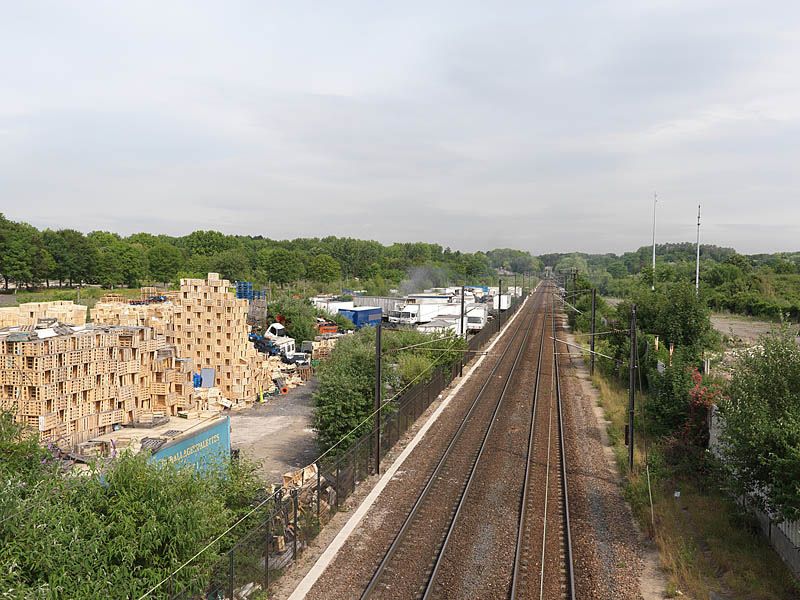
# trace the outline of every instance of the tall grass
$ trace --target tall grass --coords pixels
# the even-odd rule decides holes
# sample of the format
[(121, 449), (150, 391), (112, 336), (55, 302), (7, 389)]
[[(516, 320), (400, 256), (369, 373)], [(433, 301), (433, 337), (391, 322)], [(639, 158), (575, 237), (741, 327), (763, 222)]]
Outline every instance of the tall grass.
[[(628, 456), (624, 436), (628, 405), (628, 390), (598, 374), (592, 381), (599, 392), (601, 405), (609, 422), (608, 431), (620, 472), (625, 473), (624, 486), (625, 495), (640, 525), (655, 542), (659, 551), (661, 564), (669, 579), (668, 594), (674, 596), (681, 594), (699, 600), (706, 600), (712, 590), (728, 598), (762, 600), (796, 599), (800, 596), (800, 588), (778, 556), (758, 532), (756, 522), (722, 492), (714, 479), (691, 477), (665, 464), (659, 441), (642, 437), (641, 412), (637, 410), (637, 441), (635, 451), (635, 471), (628, 474)], [(653, 503), (652, 516), (645, 463), (649, 464)], [(646, 405), (647, 398), (637, 394), (637, 403)], [(645, 440), (648, 451), (645, 462)]]

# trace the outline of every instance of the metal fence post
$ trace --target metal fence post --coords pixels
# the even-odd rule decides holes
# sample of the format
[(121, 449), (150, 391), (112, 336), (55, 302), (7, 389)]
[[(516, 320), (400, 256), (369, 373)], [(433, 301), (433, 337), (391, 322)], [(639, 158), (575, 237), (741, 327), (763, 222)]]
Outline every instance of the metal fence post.
[(318, 523), (321, 529), (320, 506), (321, 484), (321, 466), (318, 460), (316, 463), (317, 475), (317, 483), (316, 506), (316, 515)]
[(234, 598), (234, 551), (232, 548), (229, 552), (229, 587), (228, 585), (229, 598)]
[(335, 507), (338, 512), (339, 507), (340, 485), (340, 466), (341, 462), (339, 458), (336, 464), (336, 486)]
[(298, 497), (297, 490), (293, 489), (291, 494), (292, 498), (293, 506), (293, 560), (296, 560), (297, 554), (298, 528)]
[(270, 514), (267, 521), (267, 530), (266, 541), (265, 556), (264, 579), (264, 591), (268, 594), (270, 585), (269, 566), (270, 551), (272, 540), (272, 515)]

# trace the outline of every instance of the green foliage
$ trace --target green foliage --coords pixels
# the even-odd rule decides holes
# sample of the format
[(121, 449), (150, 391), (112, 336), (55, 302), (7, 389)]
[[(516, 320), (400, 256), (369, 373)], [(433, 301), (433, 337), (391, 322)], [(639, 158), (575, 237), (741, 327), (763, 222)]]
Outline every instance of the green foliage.
[(304, 340), (313, 340), (316, 335), (316, 325), (317, 311), (313, 305), (307, 300), (284, 297), (273, 302), (268, 305), (268, 317), (274, 322), (279, 314), (284, 320), (288, 335), (296, 340), (298, 344)]
[[(330, 357), (318, 370), (319, 388), (314, 395), (315, 409), (314, 419), (318, 437), (318, 443), (322, 451), (328, 449), (362, 422), (372, 411), (374, 392), (375, 371), (374, 330), (370, 328), (365, 328), (356, 333), (340, 339)], [(363, 429), (353, 436), (351, 441), (356, 439), (363, 431), (367, 431), (372, 424), (367, 423)], [(340, 447), (339, 452), (346, 448)]]
[(311, 259), (308, 269), (308, 276), (311, 280), (327, 283), (337, 280), (341, 277), (341, 268), (338, 262), (331, 256), (327, 254), (320, 254)]
[[(366, 419), (373, 412), (375, 375), (375, 330), (368, 327), (340, 339), (330, 357), (319, 369), (319, 388), (314, 395), (315, 407), (315, 421), (320, 449), (325, 451), (349, 433), (349, 444), (372, 427), (372, 419)], [(463, 339), (449, 335), (425, 334), (412, 330), (386, 330), (382, 336), (383, 356), (382, 381), (384, 402), (394, 397), (408, 385), (429, 379), (435, 367), (453, 365), (459, 360), (466, 343)], [(338, 453), (347, 449), (347, 443), (337, 448)], [(363, 425), (356, 431), (351, 433), (363, 420)]]
[(648, 420), (648, 427), (653, 434), (659, 436), (666, 436), (671, 435), (680, 430), (686, 422), (689, 411), (690, 397), (689, 393), (693, 386), (692, 373), (695, 366), (688, 353), (684, 350), (676, 352), (670, 366), (666, 357), (662, 352), (664, 372), (659, 374), (652, 362), (648, 371), (649, 393), (647, 408)]
[(738, 356), (728, 390), (728, 398), (721, 403), (720, 410), (724, 425), (722, 437), (725, 465), (740, 492), (755, 493), (754, 500), (769, 512), (790, 520), (800, 518), (800, 401), (800, 352), (793, 335), (785, 330), (762, 338), (760, 346)]
[(622, 322), (627, 323), (630, 319), (631, 303), (635, 303), (637, 308), (637, 323), (640, 330), (658, 336), (665, 345), (674, 344), (675, 348), (684, 350), (694, 357), (699, 357), (700, 352), (716, 340), (710, 321), (708, 308), (702, 298), (698, 297), (693, 286), (685, 282), (659, 284), (654, 292), (644, 286), (636, 288), (629, 299), (619, 305), (618, 310)]
[(295, 281), (301, 278), (305, 271), (303, 263), (293, 252), (280, 248), (272, 250), (267, 249), (261, 250), (258, 256), (259, 266), (266, 279), (282, 285)]
[[(46, 460), (48, 454), (6, 415), (0, 415), (0, 485), (2, 489), (0, 528), (0, 586), (4, 597), (70, 598), (97, 599), (138, 597), (231, 525), (247, 509), (260, 489), (251, 466), (236, 463), (203, 473), (167, 466), (157, 467), (148, 463), (146, 455), (125, 454), (106, 465), (99, 465), (82, 475), (60, 473), (54, 462)], [(204, 573), (226, 547), (217, 543), (177, 576), (178, 583)]]
[(541, 271), (541, 261), (533, 256), (528, 252), (507, 248), (495, 249), (485, 253), (492, 268), (503, 268), (516, 273), (520, 273), (537, 272)]
[(182, 262), (182, 255), (179, 249), (172, 245), (167, 243), (159, 243), (149, 248), (147, 252), (148, 268), (150, 278), (154, 281), (165, 283), (175, 279)]

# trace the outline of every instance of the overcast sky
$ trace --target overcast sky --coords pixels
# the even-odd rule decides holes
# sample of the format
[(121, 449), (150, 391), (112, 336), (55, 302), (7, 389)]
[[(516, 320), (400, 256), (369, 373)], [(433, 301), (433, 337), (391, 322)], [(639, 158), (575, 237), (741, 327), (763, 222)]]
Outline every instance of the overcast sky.
[(469, 251), (509, 245), (539, 253), (558, 251), (625, 251), (650, 243), (653, 193), (659, 194), (659, 240), (694, 240), (697, 203), (703, 202), (703, 240), (751, 252), (800, 249), (800, 2), (677, 1), (443, 2), (164, 2), (49, 2), (0, 0), (0, 213), (42, 227), (184, 234), (200, 228), (277, 238), (337, 235), (392, 241), (428, 241)]

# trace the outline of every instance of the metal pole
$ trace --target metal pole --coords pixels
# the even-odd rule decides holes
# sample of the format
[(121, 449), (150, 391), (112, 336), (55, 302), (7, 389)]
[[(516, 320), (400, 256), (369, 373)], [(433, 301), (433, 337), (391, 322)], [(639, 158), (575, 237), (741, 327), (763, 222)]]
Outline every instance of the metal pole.
[(321, 526), (320, 511), (321, 480), (321, 467), (319, 461), (316, 461), (317, 473), (317, 483), (316, 506), (316, 513), (318, 525)]
[(501, 324), (501, 320), (502, 290), (502, 278), (499, 278), (498, 283), (498, 301), (497, 330), (499, 333)]
[(634, 427), (635, 393), (635, 383), (636, 379), (635, 372), (637, 367), (636, 328), (636, 306), (634, 303), (631, 307), (630, 339), (629, 378), (628, 435), (628, 450), (629, 468), (632, 472), (634, 464)]
[(291, 493), (293, 505), (293, 560), (296, 561), (297, 555), (298, 529), (298, 490), (293, 488)]
[(700, 262), (699, 264), (700, 256), (700, 211), (702, 205), (698, 204), (697, 229), (696, 259), (696, 294), (699, 294), (699, 272)]
[(652, 246), (652, 283), (651, 290), (654, 291), (655, 289), (655, 283), (656, 277), (655, 273), (656, 265), (656, 213), (657, 195), (658, 194), (654, 193), (653, 216), (653, 223)]
[(228, 585), (229, 598), (234, 598), (234, 553), (233, 549), (228, 551), (229, 555), (229, 578)]
[(270, 513), (267, 522), (266, 550), (265, 553), (265, 580), (264, 591), (268, 593), (270, 584), (269, 563), (270, 552), (272, 541), (272, 513)]
[[(465, 328), (465, 287), (466, 286), (462, 285), (461, 292), (461, 305), (460, 334), (466, 341), (467, 335)], [(463, 376), (464, 355), (465, 354), (461, 353), (459, 361), (459, 377)]]
[(460, 331), (460, 335), (466, 338), (465, 321), (465, 287), (466, 286), (462, 285), (461, 292), (461, 308)]
[(590, 331), (591, 335), (590, 340), (590, 375), (594, 376), (595, 364), (595, 332), (596, 310), (596, 288), (592, 288), (591, 319)]
[(376, 345), (375, 368), (375, 380), (374, 403), (375, 418), (374, 427), (375, 449), (375, 473), (379, 475), (380, 471), (381, 435), (380, 429), (381, 421), (381, 395), (382, 363), (381, 359), (382, 345), (382, 323), (378, 322), (376, 329)]

